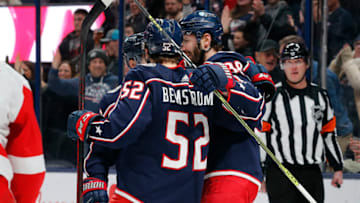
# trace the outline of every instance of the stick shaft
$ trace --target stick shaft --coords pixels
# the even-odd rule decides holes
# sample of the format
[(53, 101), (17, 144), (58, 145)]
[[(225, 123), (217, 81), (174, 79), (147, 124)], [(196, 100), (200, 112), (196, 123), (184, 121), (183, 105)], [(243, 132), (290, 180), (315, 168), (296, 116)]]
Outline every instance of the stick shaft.
[[(97, 1), (92, 8), (89, 13), (83, 21), (80, 36), (80, 66), (79, 99), (78, 110), (84, 110), (85, 92), (85, 80), (86, 70), (87, 52), (86, 54), (87, 46), (87, 42), (86, 44), (88, 34), (91, 26), (98, 16), (105, 10), (106, 6), (102, 1)], [(83, 173), (84, 151), (84, 143), (78, 139), (77, 142), (77, 203), (82, 203), (83, 181)]]

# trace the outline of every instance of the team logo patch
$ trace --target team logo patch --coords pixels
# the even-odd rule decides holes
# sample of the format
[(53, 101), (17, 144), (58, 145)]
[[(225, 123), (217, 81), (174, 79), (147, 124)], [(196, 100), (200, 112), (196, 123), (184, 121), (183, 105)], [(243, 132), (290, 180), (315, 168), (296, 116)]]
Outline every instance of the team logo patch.
[(188, 83), (189, 81), (189, 77), (186, 75), (184, 75), (181, 80), (182, 83)]
[(325, 107), (323, 106), (317, 105), (315, 105), (311, 107), (312, 111), (312, 115), (314, 120), (317, 124), (320, 124), (322, 121), (324, 115), (323, 112), (325, 109)]

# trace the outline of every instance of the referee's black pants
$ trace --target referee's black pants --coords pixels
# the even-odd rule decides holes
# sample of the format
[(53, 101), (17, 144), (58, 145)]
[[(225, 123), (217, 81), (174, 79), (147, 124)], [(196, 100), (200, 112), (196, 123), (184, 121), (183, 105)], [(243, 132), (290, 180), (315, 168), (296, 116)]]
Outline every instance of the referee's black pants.
[[(271, 161), (271, 162), (266, 170), (266, 187), (270, 203), (307, 203), (308, 201), (296, 188), (293, 184), (283, 173), (275, 163)], [(301, 165), (283, 164), (294, 176), (318, 203), (324, 203), (324, 188), (322, 174), (320, 169), (318, 165)]]

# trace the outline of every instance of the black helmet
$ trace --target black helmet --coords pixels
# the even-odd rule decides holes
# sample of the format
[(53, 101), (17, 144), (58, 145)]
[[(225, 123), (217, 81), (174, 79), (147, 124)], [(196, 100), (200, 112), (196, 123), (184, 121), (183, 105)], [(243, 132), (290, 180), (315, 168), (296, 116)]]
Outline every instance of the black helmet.
[(109, 63), (109, 59), (105, 51), (101, 49), (97, 48), (95, 48), (90, 51), (89, 51), (87, 59), (87, 64), (89, 65), (91, 60), (95, 59), (96, 58), (101, 58), (107, 66)]
[(287, 44), (286, 44), (282, 52), (280, 57), (281, 61), (289, 59), (295, 59), (302, 58), (307, 62), (309, 55), (308, 51), (304, 43), (296, 43), (292, 42)]

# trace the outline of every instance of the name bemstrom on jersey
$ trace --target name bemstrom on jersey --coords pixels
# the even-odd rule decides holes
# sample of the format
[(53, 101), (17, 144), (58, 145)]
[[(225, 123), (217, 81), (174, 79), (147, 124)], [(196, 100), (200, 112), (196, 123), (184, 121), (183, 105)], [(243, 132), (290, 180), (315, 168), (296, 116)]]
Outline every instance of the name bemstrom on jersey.
[(174, 104), (183, 105), (189, 105), (200, 106), (212, 106), (213, 104), (213, 94), (212, 92), (206, 95), (202, 94), (204, 93), (200, 91), (195, 91), (188, 89), (175, 89), (171, 87), (162, 87), (163, 97), (163, 102), (174, 103)]

